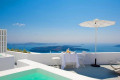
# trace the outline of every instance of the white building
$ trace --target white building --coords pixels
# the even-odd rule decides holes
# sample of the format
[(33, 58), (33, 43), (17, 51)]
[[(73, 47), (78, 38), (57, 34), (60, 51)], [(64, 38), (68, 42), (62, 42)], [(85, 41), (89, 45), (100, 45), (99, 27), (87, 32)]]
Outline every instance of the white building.
[(3, 53), (7, 51), (7, 30), (3, 29), (0, 29), (0, 53)]

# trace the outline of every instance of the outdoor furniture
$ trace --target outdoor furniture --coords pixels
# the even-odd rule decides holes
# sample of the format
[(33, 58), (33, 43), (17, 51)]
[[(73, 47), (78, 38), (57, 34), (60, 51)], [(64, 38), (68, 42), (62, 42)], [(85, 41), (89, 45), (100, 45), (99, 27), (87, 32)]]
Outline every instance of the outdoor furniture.
[(113, 62), (110, 62), (110, 66), (112, 67), (115, 72), (120, 74), (120, 62), (117, 62), (116, 66), (118, 63), (119, 67), (115, 67), (111, 64), (113, 64)]
[(84, 22), (79, 24), (80, 26), (85, 27), (91, 27), (95, 28), (95, 63), (93, 64), (91, 64), (91, 66), (95, 67), (99, 67), (101, 66), (97, 64), (97, 54), (96, 56), (97, 48), (97, 36), (98, 28), (101, 27), (105, 27), (110, 26), (115, 24), (115, 22), (113, 21), (109, 21), (96, 19), (95, 20), (89, 21)]
[(56, 63), (54, 64), (57, 66), (59, 66), (58, 62), (60, 61), (60, 57), (52, 57), (52, 61), (53, 59)]
[(69, 54), (71, 53), (64, 53), (63, 55), (62, 53), (62, 57), (61, 61), (62, 59), (61, 63), (62, 61), (61, 65), (61, 69), (63, 69), (68, 65), (72, 65), (74, 69), (76, 67), (77, 69), (80, 65), (79, 64), (79, 59), (77, 55), (78, 54), (73, 53)]

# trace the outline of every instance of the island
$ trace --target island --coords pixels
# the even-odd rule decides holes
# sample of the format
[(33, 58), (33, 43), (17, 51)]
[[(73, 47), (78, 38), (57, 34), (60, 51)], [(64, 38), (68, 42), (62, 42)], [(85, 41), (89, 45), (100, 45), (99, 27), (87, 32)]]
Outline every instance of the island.
[(65, 50), (69, 48), (71, 51), (91, 51), (89, 49), (81, 48), (81, 46), (74, 46), (68, 45), (64, 45), (62, 46), (54, 46), (40, 47), (35, 47), (30, 49), (29, 51), (33, 52), (46, 53), (50, 53), (50, 51), (55, 53), (59, 53), (63, 51), (67, 51)]
[(119, 45), (115, 45), (115, 47), (120, 47), (120, 43)]

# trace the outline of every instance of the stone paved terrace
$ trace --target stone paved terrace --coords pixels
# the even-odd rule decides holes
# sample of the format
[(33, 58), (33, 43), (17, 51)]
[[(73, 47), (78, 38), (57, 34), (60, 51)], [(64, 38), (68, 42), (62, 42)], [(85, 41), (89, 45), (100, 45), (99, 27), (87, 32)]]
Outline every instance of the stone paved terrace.
[[(74, 73), (79, 74), (90, 77), (102, 80), (120, 80), (120, 76), (119, 78), (120, 75), (118, 73), (114, 72), (111, 66), (109, 65), (101, 65), (101, 67), (93, 67), (89, 66), (81, 67), (77, 69), (69, 68), (68, 68), (64, 70), (70, 71)], [(116, 67), (120, 67), (120, 65), (113, 65)]]

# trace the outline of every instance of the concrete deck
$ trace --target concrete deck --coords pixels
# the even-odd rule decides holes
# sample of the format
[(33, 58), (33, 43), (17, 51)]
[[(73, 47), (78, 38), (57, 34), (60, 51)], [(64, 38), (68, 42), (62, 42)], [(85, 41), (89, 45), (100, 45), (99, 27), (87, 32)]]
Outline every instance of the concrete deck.
[(93, 78), (81, 75), (70, 72), (56, 68), (49, 66), (47, 66), (47, 65), (36, 62), (30, 60), (24, 59), (20, 60), (19, 59), (17, 63), (18, 65), (17, 64), (18, 68), (8, 70), (2, 71), (0, 71), (0, 77), (12, 74), (24, 71), (37, 68), (37, 69), (41, 69), (55, 74), (65, 77), (71, 80), (99, 80), (94, 78)]
[[(69, 68), (68, 68), (64, 70), (68, 71), (78, 74), (93, 78), (99, 79), (102, 80), (120, 80), (119, 74), (113, 71), (112, 67), (109, 65), (101, 65), (101, 67), (93, 67), (89, 66), (81, 67), (77, 69)], [(120, 67), (120, 65), (113, 65), (116, 67)]]

